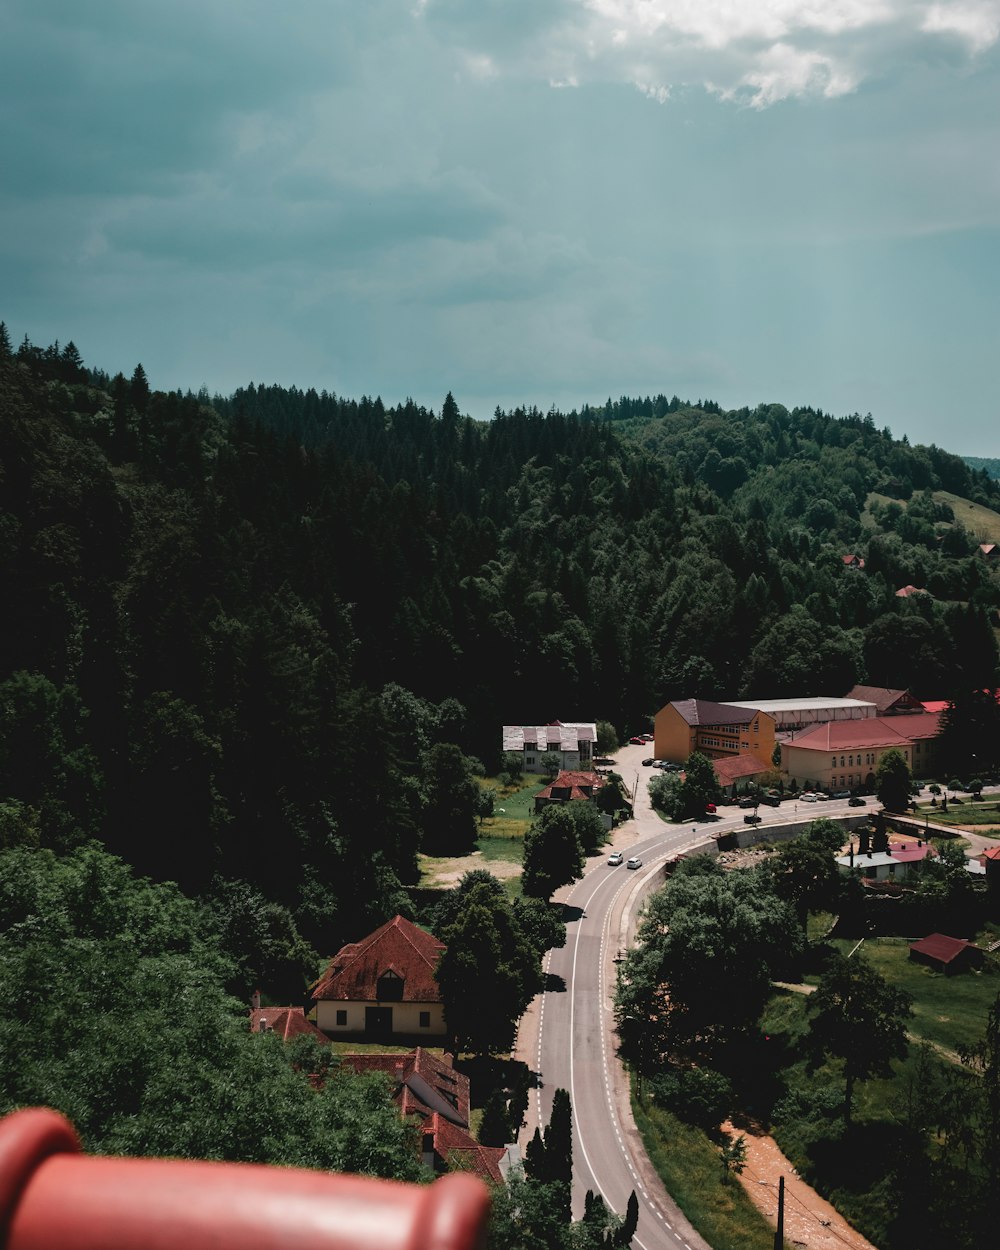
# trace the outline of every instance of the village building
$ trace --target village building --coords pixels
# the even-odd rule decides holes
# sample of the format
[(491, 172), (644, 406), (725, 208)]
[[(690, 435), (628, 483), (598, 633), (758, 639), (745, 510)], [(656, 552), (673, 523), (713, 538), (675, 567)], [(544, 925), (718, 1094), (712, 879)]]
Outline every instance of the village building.
[(914, 866), (936, 857), (937, 852), (929, 842), (918, 839), (917, 841), (889, 842), (884, 849), (876, 849), (863, 843), (863, 848), (855, 851), (852, 844), (848, 853), (836, 857), (836, 862), (842, 874), (856, 873), (866, 881), (905, 880)]
[(947, 975), (970, 968), (982, 967), (983, 960), (983, 951), (971, 941), (938, 933), (934, 933), (909, 945), (909, 960), (925, 964)]
[(399, 914), (362, 940), (344, 946), (333, 958), (316, 984), (312, 996), (316, 1003), (316, 1024), (329, 1038), (376, 1041), (445, 1038), (447, 1031), (442, 1000), (434, 971), (445, 948), (440, 941)]
[(658, 759), (683, 763), (695, 750), (713, 760), (742, 755), (751, 755), (760, 760), (770, 760), (775, 747), (775, 726), (773, 717), (757, 710), (757, 705), (724, 704), (702, 699), (689, 699), (670, 702), (654, 716), (653, 754)]
[(875, 715), (882, 716), (919, 713), (928, 709), (907, 690), (901, 690), (863, 685), (855, 685), (848, 693), (847, 698), (861, 702), (874, 704), (876, 709)]
[(535, 793), (534, 798), (534, 807), (536, 814), (549, 804), (592, 799), (597, 792), (605, 783), (605, 778), (596, 772), (568, 771), (559, 773), (552, 783)]
[(593, 765), (597, 738), (596, 723), (567, 723), (556, 721), (541, 726), (521, 726), (505, 725), (502, 729), (502, 749), (505, 754), (515, 754), (521, 757), (523, 771), (527, 773), (540, 773), (546, 771), (541, 758), (547, 754), (554, 754), (557, 758), (557, 771), (588, 771)]
[(847, 789), (874, 789), (877, 768), (882, 755), (889, 750), (899, 750), (914, 776), (933, 775), (940, 720), (938, 713), (924, 713), (867, 718), (857, 721), (832, 721), (790, 736), (781, 745), (782, 771), (792, 785), (808, 785), (833, 791)]

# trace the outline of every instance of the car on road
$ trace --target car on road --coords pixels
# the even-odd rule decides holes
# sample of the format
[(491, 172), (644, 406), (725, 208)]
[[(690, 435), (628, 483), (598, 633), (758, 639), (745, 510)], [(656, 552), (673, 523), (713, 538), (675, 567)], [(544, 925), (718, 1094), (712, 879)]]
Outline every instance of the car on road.
[(848, 806), (855, 807), (866, 806), (866, 801), (863, 797), (855, 796), (849, 799)]
[(743, 816), (744, 823), (754, 825), (762, 823), (762, 817), (755, 814), (748, 814)]
[(638, 857), (630, 857), (626, 864), (627, 869), (637, 869), (642, 866), (642, 860)]
[(609, 866), (619, 866), (623, 861), (623, 857), (622, 853), (617, 851), (610, 854), (607, 862)]
[(744, 797), (739, 799), (737, 804), (740, 809), (754, 807), (758, 805), (759, 800), (751, 797)]

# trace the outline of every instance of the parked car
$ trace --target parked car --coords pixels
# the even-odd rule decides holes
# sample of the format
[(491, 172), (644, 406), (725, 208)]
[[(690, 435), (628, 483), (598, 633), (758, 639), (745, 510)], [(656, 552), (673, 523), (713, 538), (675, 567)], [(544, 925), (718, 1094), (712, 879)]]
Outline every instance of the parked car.
[(811, 792), (803, 792), (798, 796), (801, 801), (813, 803), (818, 801), (819, 796), (815, 793)]
[(754, 825), (761, 823), (763, 818), (755, 814), (748, 814), (743, 816), (744, 823)]
[(644, 738), (637, 736), (632, 736), (629, 740), (630, 745), (644, 745)]
[(866, 806), (866, 801), (863, 797), (855, 796), (849, 799), (849, 806), (854, 807)]
[(779, 807), (781, 800), (781, 795), (771, 793), (762, 794), (760, 801), (763, 804), (775, 807)]
[(609, 866), (619, 866), (623, 861), (623, 856), (621, 852), (615, 851), (610, 854), (607, 862)]
[(717, 808), (716, 804), (712, 802), (708, 802), (705, 806), (706, 814), (714, 814), (717, 812)]
[(743, 797), (738, 800), (738, 807), (743, 808), (750, 808), (758, 805), (759, 799), (748, 797)]
[(651, 767), (655, 765), (655, 760), (652, 758), (647, 758), (642, 760), (642, 766), (647, 767)]
[(627, 869), (637, 869), (642, 866), (642, 860), (638, 857), (630, 857), (626, 864)]
[(642, 740), (648, 743), (654, 741), (654, 735), (650, 733), (645, 733), (641, 735)]
[(831, 793), (830, 797), (834, 799), (839, 799), (850, 798), (851, 794), (850, 790), (839, 790)]

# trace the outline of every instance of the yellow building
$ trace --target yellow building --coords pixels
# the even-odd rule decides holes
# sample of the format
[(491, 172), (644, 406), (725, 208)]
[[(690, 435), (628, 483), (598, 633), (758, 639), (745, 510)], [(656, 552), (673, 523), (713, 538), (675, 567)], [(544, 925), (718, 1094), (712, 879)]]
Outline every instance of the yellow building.
[(718, 703), (697, 699), (670, 702), (657, 713), (654, 719), (654, 735), (653, 752), (656, 758), (683, 764), (694, 750), (712, 759), (723, 759), (743, 755), (752, 755), (763, 761), (770, 761), (775, 748), (775, 721), (773, 716), (752, 707)]
[(869, 718), (861, 720), (832, 722), (807, 729), (785, 740), (781, 745), (782, 770), (792, 786), (817, 786), (827, 790), (874, 789), (878, 762), (887, 750), (894, 749), (902, 753), (914, 777), (925, 777), (933, 773), (936, 744), (941, 714), (925, 712), (921, 714)]

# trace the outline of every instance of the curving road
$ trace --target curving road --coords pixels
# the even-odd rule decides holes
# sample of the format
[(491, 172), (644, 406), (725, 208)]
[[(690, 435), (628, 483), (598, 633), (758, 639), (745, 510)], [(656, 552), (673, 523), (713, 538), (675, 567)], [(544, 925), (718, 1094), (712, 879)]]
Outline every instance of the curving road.
[[(607, 851), (591, 862), (583, 879), (555, 895), (569, 910), (566, 947), (548, 953), (549, 988), (532, 1005), (522, 1022), (517, 1053), (539, 1075), (540, 1085), (530, 1107), (526, 1132), (529, 1139), (537, 1124), (548, 1124), (553, 1091), (561, 1086), (570, 1092), (574, 1126), (573, 1217), (581, 1217), (586, 1190), (601, 1194), (610, 1208), (622, 1215), (633, 1189), (639, 1200), (639, 1225), (632, 1244), (639, 1250), (711, 1250), (674, 1204), (646, 1158), (631, 1115), (628, 1084), (615, 1053), (612, 1007), (616, 958), (632, 941), (643, 898), (662, 883), (662, 863), (705, 840), (706, 835), (744, 826), (744, 810), (725, 807), (713, 822), (668, 826), (650, 808), (646, 785), (654, 770), (640, 766), (651, 746), (620, 748), (615, 769), (635, 792), (634, 817), (614, 831), (613, 848), (642, 858), (642, 867), (635, 871), (607, 866)], [(825, 815), (864, 815), (844, 800), (813, 804), (782, 804), (781, 809), (760, 808), (765, 823), (809, 822)]]

